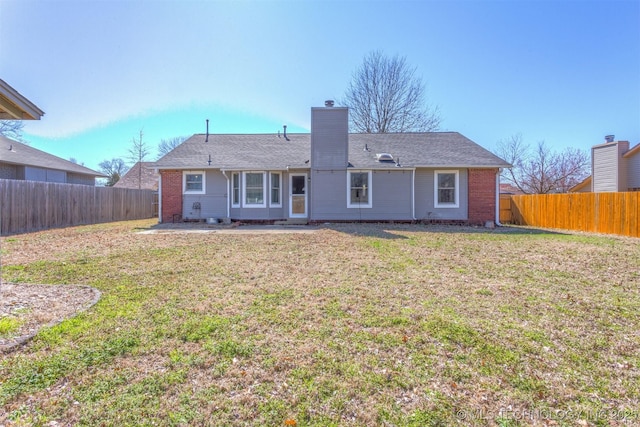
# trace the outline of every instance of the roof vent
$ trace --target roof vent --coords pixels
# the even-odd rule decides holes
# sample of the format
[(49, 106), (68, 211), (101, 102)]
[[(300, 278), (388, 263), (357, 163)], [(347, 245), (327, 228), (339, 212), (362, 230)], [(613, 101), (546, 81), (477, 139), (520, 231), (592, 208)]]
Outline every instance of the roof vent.
[(606, 135), (605, 138), (606, 143), (610, 143), (614, 141), (615, 137), (615, 135)]
[(334, 105), (334, 101), (332, 100), (326, 100), (325, 103), (325, 107), (333, 107)]
[(393, 156), (389, 153), (377, 153), (376, 156), (378, 162), (394, 162), (394, 160)]

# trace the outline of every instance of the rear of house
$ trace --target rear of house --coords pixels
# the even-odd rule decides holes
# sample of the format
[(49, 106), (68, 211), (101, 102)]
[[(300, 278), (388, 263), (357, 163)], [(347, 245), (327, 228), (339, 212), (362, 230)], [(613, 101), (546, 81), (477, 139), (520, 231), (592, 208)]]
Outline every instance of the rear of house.
[(335, 221), (431, 221), (481, 224), (496, 220), (499, 169), (510, 165), (457, 132), (382, 134), (348, 134), (348, 108), (328, 106), (311, 109), (311, 134), (269, 134), (247, 135), (202, 134), (194, 135), (156, 163), (160, 176), (160, 222), (166, 222), (212, 218), (268, 222), (293, 219), (312, 222)]

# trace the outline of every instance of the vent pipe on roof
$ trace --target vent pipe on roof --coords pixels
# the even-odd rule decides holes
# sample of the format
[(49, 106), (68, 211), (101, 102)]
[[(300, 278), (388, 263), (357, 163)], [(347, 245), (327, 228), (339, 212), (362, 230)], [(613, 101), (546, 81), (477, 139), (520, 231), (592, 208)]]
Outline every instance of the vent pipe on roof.
[(334, 105), (334, 101), (332, 100), (326, 100), (325, 103), (325, 107), (333, 107)]
[(289, 141), (289, 138), (287, 136), (287, 125), (285, 125), (287, 124), (283, 125), (283, 136), (285, 139), (285, 140)]
[(206, 135), (205, 142), (208, 142), (209, 130), (209, 119), (206, 119)]
[(610, 143), (614, 141), (615, 137), (615, 135), (606, 135), (605, 138), (606, 143)]

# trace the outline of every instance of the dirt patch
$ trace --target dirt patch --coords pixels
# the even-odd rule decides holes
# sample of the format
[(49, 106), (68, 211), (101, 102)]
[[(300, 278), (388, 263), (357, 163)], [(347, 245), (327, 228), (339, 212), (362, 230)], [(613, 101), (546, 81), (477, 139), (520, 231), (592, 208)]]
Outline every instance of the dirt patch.
[(6, 334), (0, 334), (0, 353), (12, 351), (32, 338), (42, 326), (52, 326), (62, 321), (72, 317), (94, 305), (100, 299), (100, 292), (96, 289), (88, 286), (76, 285), (55, 286), (50, 285), (1, 283), (0, 289), (0, 319), (14, 319), (16, 327)]

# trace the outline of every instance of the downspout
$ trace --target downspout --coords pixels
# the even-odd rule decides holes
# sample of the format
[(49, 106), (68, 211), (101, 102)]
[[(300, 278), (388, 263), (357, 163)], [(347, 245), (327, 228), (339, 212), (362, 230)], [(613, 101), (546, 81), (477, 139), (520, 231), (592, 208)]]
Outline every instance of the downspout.
[(500, 222), (500, 176), (502, 169), (498, 168), (496, 175), (496, 200), (495, 215), (496, 217), (495, 222), (496, 226), (503, 226)]
[(413, 221), (416, 221), (415, 210), (415, 172), (416, 172), (415, 168), (413, 169), (412, 170), (412, 185), (411, 190), (412, 218)]
[(158, 223), (162, 223), (162, 176), (157, 168), (156, 167), (155, 172), (159, 176), (158, 181)]
[(230, 198), (231, 190), (231, 185), (230, 180), (226, 173), (226, 171), (221, 169), (222, 174), (224, 175), (227, 181), (227, 201), (226, 205), (227, 211), (227, 218), (230, 219), (230, 204), (231, 196)]

